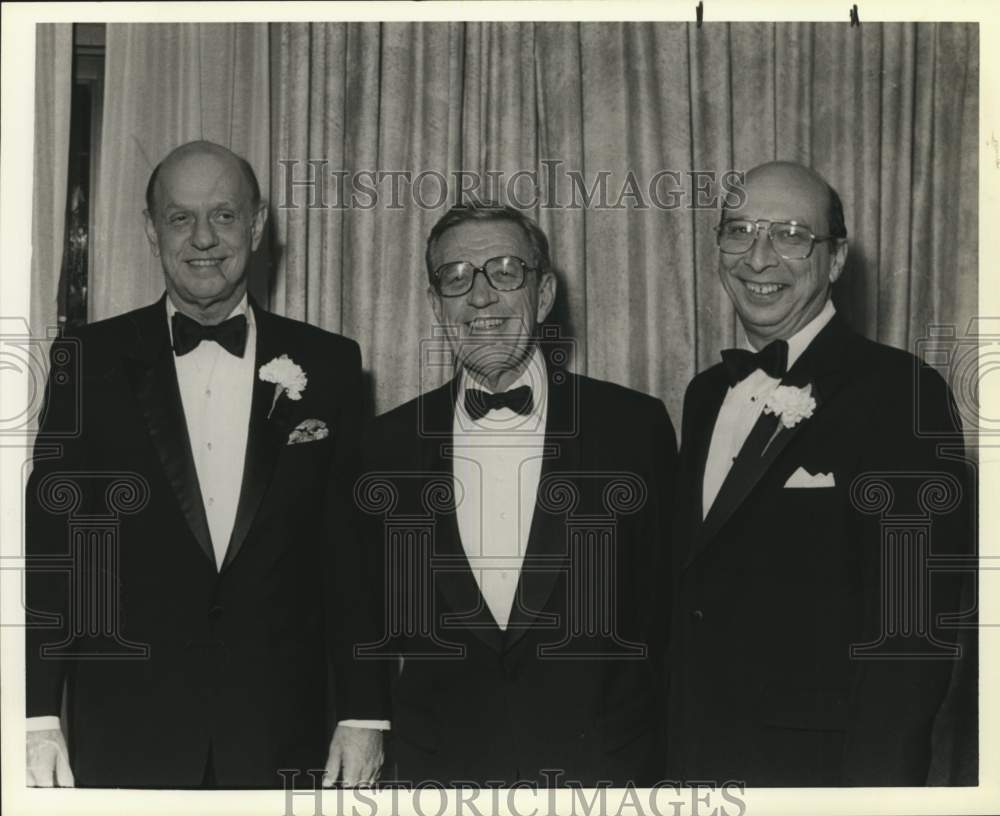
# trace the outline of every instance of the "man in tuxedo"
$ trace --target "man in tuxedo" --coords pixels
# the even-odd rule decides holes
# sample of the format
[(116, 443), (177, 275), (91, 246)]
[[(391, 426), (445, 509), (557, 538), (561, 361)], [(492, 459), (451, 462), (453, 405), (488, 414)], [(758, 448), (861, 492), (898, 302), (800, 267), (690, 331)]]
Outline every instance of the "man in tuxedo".
[[(360, 352), (352, 340), (269, 313), (247, 296), (248, 264), (263, 235), (268, 211), (248, 162), (212, 142), (192, 142), (175, 149), (154, 169), (147, 191), (146, 236), (164, 271), (166, 294), (150, 306), (90, 325), (56, 345), (45, 410), (26, 496), (28, 572), (27, 693), (28, 785), (154, 787), (283, 787), (279, 770), (326, 769), (328, 780), (370, 781), (381, 762), (381, 720), (388, 714), (368, 666), (351, 661), (353, 643), (371, 639), (371, 620), (355, 589), (360, 580), (351, 546), (349, 489), (356, 475), (361, 396)], [(85, 531), (110, 518), (110, 532), (102, 539)], [(328, 664), (335, 667), (336, 701), (328, 700)], [(74, 414), (80, 433), (62, 440), (56, 431), (73, 425)], [(334, 708), (340, 723), (330, 738), (327, 710)], [(60, 723), (64, 687), (68, 696), (65, 719)]]
[(963, 440), (956, 408), (943, 378), (908, 353), (869, 341), (849, 329), (830, 302), (831, 286), (845, 266), (847, 235), (839, 196), (817, 173), (798, 164), (773, 161), (747, 173), (744, 205), (722, 213), (718, 234), (720, 278), (739, 315), (746, 338), (743, 348), (722, 352), (723, 361), (695, 377), (687, 390), (684, 407), (673, 565), (676, 587), (669, 660), (668, 778), (687, 780), (737, 780), (756, 786), (921, 785), (928, 775), (932, 726), (953, 671), (955, 630), (941, 616), (960, 611), (957, 574), (931, 570), (935, 556), (972, 552), (972, 483), (962, 462)]
[[(656, 626), (666, 618), (666, 518), (676, 454), (674, 432), (663, 403), (647, 395), (563, 370), (566, 346), (539, 328), (551, 311), (557, 292), (546, 236), (532, 220), (510, 207), (473, 203), (453, 208), (432, 228), (427, 245), (428, 298), (438, 324), (446, 329), (452, 380), (377, 418), (363, 444), (364, 475), (355, 494), (372, 520), (367, 548), (384, 554), (387, 617), (382, 652), (392, 656), (392, 731), (397, 780), (404, 782), (581, 784), (644, 782), (655, 772), (654, 721)], [(440, 360), (444, 350), (429, 342), (421, 360)]]

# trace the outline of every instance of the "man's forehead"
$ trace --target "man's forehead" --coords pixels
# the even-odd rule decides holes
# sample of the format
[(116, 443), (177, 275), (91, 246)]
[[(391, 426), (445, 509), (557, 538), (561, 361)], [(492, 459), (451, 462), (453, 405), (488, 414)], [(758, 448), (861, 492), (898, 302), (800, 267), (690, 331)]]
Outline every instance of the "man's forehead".
[(519, 252), (531, 248), (531, 243), (522, 227), (513, 221), (499, 220), (470, 221), (459, 224), (445, 231), (441, 236), (436, 247), (437, 251), (451, 254), (464, 252), (473, 253), (485, 250), (499, 250), (513, 252)]
[(829, 199), (827, 191), (808, 184), (785, 183), (772, 178), (755, 182), (749, 179), (745, 187), (746, 197), (741, 207), (727, 211), (726, 217), (741, 217), (764, 220), (783, 220), (807, 223), (814, 227), (825, 225)]
[(220, 203), (230, 203), (249, 195), (249, 186), (238, 163), (210, 153), (202, 153), (179, 157), (164, 164), (158, 175), (156, 186), (157, 194), (168, 203), (174, 201), (197, 202), (204, 203), (207, 199)]

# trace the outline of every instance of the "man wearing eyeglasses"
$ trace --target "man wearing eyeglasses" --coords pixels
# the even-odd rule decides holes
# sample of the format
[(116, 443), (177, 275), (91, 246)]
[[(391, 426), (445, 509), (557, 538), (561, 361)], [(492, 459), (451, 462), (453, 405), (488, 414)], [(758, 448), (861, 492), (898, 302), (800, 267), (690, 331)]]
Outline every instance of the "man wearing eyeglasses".
[[(453, 208), (432, 228), (427, 245), (428, 297), (438, 324), (445, 328), (455, 370), (453, 380), (378, 418), (364, 446), (367, 477), (355, 494), (392, 496), (390, 509), (375, 518), (370, 547), (385, 547), (389, 611), (405, 611), (387, 624), (387, 651), (403, 658), (393, 680), (392, 737), (397, 779), (403, 782), (565, 785), (647, 783), (656, 769), (654, 700), (657, 687), (651, 655), (666, 620), (666, 527), (676, 453), (674, 431), (661, 401), (612, 384), (569, 373), (558, 364), (564, 346), (547, 355), (538, 332), (555, 303), (556, 287), (546, 236), (533, 221), (512, 208), (477, 204)], [(408, 518), (432, 524), (431, 539), (394, 533)]]
[(723, 213), (718, 231), (719, 275), (743, 326), (743, 347), (722, 352), (722, 362), (695, 377), (685, 397), (673, 565), (676, 587), (669, 659), (668, 778), (686, 780), (738, 780), (752, 786), (920, 785), (927, 783), (933, 722), (948, 686), (954, 660), (955, 629), (946, 629), (941, 614), (959, 611), (956, 575), (929, 572), (927, 558), (971, 551), (970, 482), (960, 459), (963, 442), (954, 402), (943, 379), (908, 353), (869, 341), (850, 330), (832, 306), (831, 287), (845, 269), (847, 235), (839, 196), (816, 172), (802, 165), (773, 161), (747, 173), (744, 205)]

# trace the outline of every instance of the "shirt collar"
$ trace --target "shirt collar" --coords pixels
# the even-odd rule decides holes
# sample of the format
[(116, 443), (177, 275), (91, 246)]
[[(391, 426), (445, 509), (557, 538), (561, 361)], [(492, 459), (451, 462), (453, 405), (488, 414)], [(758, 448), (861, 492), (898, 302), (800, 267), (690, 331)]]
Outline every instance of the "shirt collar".
[[(816, 337), (835, 315), (835, 309), (832, 300), (828, 298), (821, 312), (787, 341), (788, 345), (787, 367), (789, 370)], [(755, 352), (757, 351), (752, 345), (744, 332), (743, 345), (744, 349)]]
[[(226, 319), (242, 314), (246, 315), (248, 332), (254, 329), (255, 325), (253, 310), (249, 308), (247, 292), (245, 292), (239, 303), (235, 306), (229, 314)], [(166, 314), (171, 345), (173, 343), (172, 328), (172, 320), (173, 316), (178, 310), (169, 295), (165, 296), (166, 306)]]
[[(532, 388), (533, 403), (531, 417), (536, 419), (544, 418), (547, 399), (548, 382), (545, 358), (536, 344), (524, 369), (514, 382), (510, 384), (506, 390), (510, 390), (526, 385)], [(492, 392), (491, 388), (481, 382), (474, 374), (463, 367), (461, 374), (456, 403), (465, 423), (476, 425), (488, 425), (492, 427), (500, 427), (504, 423), (515, 420), (523, 424), (526, 418), (515, 415), (514, 419), (498, 420), (488, 415), (474, 424), (464, 410), (465, 390), (470, 387)]]

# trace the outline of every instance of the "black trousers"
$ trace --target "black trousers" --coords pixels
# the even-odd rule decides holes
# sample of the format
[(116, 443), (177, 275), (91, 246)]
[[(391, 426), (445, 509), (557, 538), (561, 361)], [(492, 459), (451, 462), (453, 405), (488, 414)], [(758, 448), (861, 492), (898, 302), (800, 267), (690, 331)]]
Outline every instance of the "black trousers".
[(213, 757), (213, 752), (210, 744), (206, 759), (205, 769), (202, 781), (199, 787), (202, 789), (216, 789), (218, 785), (215, 775)]

